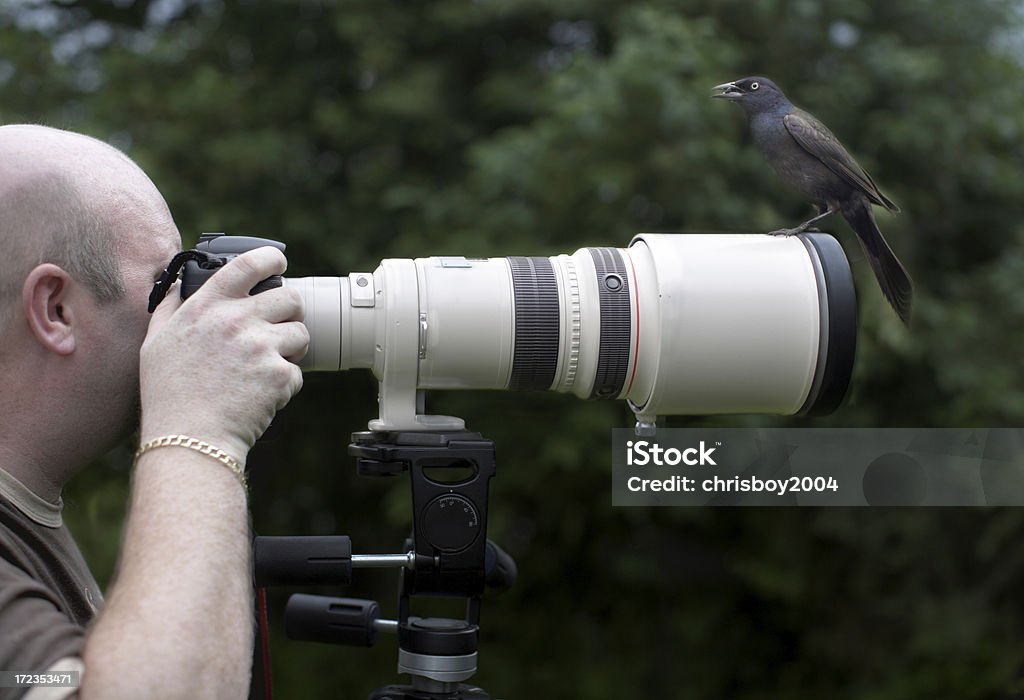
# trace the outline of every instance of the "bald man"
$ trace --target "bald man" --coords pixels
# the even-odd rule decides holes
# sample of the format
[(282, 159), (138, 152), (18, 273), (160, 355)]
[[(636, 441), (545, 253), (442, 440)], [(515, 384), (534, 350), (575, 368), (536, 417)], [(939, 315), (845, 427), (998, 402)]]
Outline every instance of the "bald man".
[[(296, 362), (308, 346), (301, 299), (284, 287), (251, 297), (246, 292), (259, 281), (286, 269), (282, 253), (265, 247), (234, 259), (184, 304), (172, 292), (150, 318), (146, 311), (148, 292), (165, 265), (182, 244), (163, 197), (145, 174), (121, 152), (88, 136), (37, 126), (0, 126), (0, 417), (0, 670), (24, 674), (80, 670), (79, 689), (30, 688), (24, 697), (141, 698), (238, 698), (247, 696), (252, 639), (250, 541), (244, 480), (240, 477), (248, 451), (276, 413), (302, 386)], [(61, 489), (71, 477), (137, 427), (143, 444), (133, 466), (129, 512), (117, 572), (105, 602), (61, 518)], [(232, 373), (221, 372), (216, 357), (232, 357)], [(19, 697), (26, 689), (0, 688), (0, 698)]]

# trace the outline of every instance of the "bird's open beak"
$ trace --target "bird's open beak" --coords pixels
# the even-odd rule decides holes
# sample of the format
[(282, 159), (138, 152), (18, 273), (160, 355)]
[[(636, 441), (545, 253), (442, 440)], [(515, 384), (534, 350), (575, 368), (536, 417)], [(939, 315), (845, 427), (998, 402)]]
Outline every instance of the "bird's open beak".
[(711, 98), (720, 98), (734, 100), (743, 96), (743, 93), (734, 82), (723, 83), (712, 88)]

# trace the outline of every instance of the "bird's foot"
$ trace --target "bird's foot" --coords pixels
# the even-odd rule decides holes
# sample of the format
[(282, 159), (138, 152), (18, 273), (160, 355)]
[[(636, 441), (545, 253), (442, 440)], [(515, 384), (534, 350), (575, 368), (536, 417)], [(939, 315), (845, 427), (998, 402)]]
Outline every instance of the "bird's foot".
[(789, 237), (806, 231), (819, 232), (819, 229), (812, 224), (836, 212), (836, 207), (830, 206), (825, 211), (821, 211), (818, 215), (804, 222), (795, 228), (781, 229), (769, 232), (769, 235), (776, 236), (782, 236)]

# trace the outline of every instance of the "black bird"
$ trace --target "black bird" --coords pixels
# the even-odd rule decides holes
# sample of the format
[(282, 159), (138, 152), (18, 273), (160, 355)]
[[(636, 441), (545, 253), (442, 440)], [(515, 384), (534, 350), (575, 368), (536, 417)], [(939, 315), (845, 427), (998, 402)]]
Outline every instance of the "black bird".
[(815, 222), (835, 212), (840, 212), (856, 234), (868, 258), (884, 295), (904, 323), (909, 325), (913, 289), (910, 277), (885, 240), (873, 217), (871, 205), (876, 204), (896, 213), (900, 209), (880, 191), (866, 171), (859, 165), (827, 127), (810, 114), (794, 106), (772, 81), (763, 77), (749, 77), (713, 87), (713, 97), (731, 100), (742, 107), (747, 116), (753, 141), (782, 179), (812, 201), (818, 210), (818, 215), (792, 229), (773, 231), (773, 235), (791, 235), (802, 232)]

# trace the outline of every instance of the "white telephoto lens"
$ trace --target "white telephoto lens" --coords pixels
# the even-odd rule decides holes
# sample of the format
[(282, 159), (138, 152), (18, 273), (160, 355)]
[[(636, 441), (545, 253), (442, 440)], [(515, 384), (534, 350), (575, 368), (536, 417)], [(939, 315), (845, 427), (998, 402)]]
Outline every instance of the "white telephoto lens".
[(302, 293), (312, 343), (301, 365), (306, 371), (371, 368), (381, 383), (380, 416), (371, 429), (423, 429), (451, 427), (452, 422), (416, 413), (417, 391), (432, 389), (528, 389), (567, 392), (586, 399), (625, 399), (640, 421), (653, 423), (658, 415), (703, 415), (736, 413), (817, 414), (835, 411), (850, 384), (856, 340), (856, 299), (847, 259), (833, 237), (815, 233), (789, 237), (723, 234), (640, 234), (625, 248), (583, 248), (570, 255), (476, 259), (457, 257), (385, 260), (373, 273), (285, 280)]

